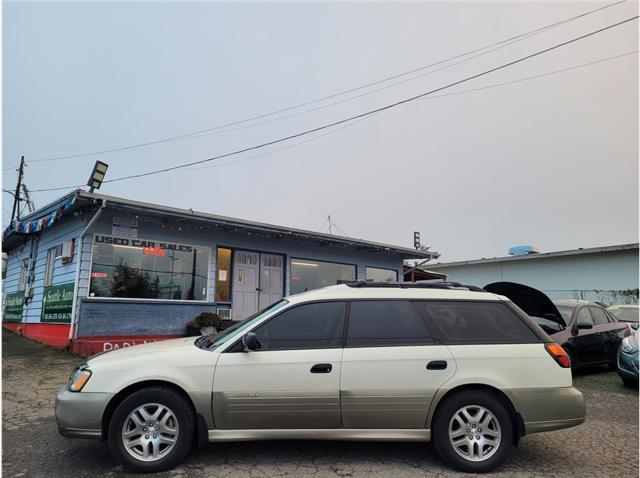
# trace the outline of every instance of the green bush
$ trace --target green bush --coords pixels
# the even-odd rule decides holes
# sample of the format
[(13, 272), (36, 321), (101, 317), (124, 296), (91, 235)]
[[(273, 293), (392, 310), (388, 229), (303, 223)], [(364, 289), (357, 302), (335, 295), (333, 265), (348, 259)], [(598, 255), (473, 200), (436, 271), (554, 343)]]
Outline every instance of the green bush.
[(210, 327), (214, 327), (219, 330), (221, 323), (221, 319), (219, 315), (215, 313), (208, 312), (204, 312), (197, 316), (195, 320), (196, 323), (199, 328)]

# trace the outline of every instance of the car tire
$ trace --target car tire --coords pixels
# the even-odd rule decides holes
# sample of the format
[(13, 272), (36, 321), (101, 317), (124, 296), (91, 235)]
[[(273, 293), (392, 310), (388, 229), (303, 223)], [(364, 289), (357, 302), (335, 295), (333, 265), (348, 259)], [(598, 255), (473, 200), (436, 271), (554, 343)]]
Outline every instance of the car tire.
[[(432, 439), (437, 452), (451, 467), (464, 472), (475, 473), (489, 472), (500, 466), (508, 456), (514, 443), (514, 431), (512, 418), (506, 406), (498, 396), (490, 391), (480, 390), (466, 390), (455, 393), (444, 400), (439, 407), (433, 420), (432, 433)], [(458, 427), (463, 425), (459, 420), (466, 420), (466, 416), (474, 417), (462, 428)], [(457, 432), (462, 434), (454, 439), (449, 437)], [(497, 446), (492, 446), (488, 441), (497, 442)], [(482, 424), (488, 416), (490, 420)], [(467, 411), (467, 416), (462, 410)], [(482, 415), (477, 415), (483, 410)], [(484, 431), (481, 426), (485, 426)]]
[(621, 379), (624, 385), (628, 387), (638, 388), (639, 383), (638, 379), (634, 379), (625, 377), (621, 377)]
[(181, 462), (191, 447), (195, 426), (195, 419), (192, 405), (181, 393), (170, 388), (160, 387), (149, 387), (134, 392), (123, 400), (116, 408), (109, 423), (108, 432), (108, 441), (111, 452), (117, 461), (130, 471), (143, 473), (163, 471), (171, 469)]

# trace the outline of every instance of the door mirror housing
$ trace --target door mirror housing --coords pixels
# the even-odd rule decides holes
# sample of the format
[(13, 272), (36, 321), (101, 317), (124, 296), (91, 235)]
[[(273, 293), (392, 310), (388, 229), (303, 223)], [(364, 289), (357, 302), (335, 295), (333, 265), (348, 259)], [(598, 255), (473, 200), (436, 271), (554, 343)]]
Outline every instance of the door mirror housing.
[(632, 329), (637, 331), (639, 328), (639, 324), (638, 322), (634, 322), (630, 324), (630, 326)]
[(256, 334), (253, 332), (248, 332), (243, 336), (242, 341), (242, 343), (244, 347), (244, 351), (247, 352), (250, 350), (256, 350), (258, 347), (258, 342)]

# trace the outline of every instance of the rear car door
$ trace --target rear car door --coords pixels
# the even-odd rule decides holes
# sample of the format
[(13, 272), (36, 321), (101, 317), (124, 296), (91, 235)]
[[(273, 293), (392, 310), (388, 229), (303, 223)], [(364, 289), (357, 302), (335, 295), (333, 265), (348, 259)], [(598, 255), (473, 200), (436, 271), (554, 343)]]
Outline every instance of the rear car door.
[(364, 300), (350, 302), (348, 324), (342, 363), (340, 386), (342, 424), (344, 428), (389, 429), (424, 429), (430, 404), (436, 391), (455, 371), (455, 361), (446, 346), (435, 343), (424, 320), (410, 301), (399, 300)]
[(598, 306), (590, 306), (590, 311), (594, 320), (595, 327), (602, 336), (603, 344), (603, 359), (611, 363), (614, 363), (616, 359), (618, 348), (627, 329), (626, 325), (612, 322), (604, 309)]
[(213, 411), (215, 427), (221, 429), (282, 429), (337, 428), (341, 427), (340, 416), (339, 385), (346, 302), (316, 302), (290, 307), (252, 330), (258, 337), (259, 350), (244, 352), (241, 344), (237, 344), (222, 354), (216, 365), (213, 387)]

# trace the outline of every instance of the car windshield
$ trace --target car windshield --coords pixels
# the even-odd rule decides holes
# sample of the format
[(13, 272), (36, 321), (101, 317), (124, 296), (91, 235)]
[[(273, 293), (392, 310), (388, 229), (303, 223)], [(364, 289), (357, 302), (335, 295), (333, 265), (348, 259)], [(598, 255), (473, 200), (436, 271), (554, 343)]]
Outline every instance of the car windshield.
[(629, 322), (639, 322), (640, 309), (636, 308), (617, 308), (613, 309), (608, 309), (615, 317), (618, 321)]
[(208, 350), (212, 350), (223, 344), (236, 333), (250, 328), (253, 324), (269, 314), (285, 306), (289, 302), (284, 299), (273, 304), (262, 310), (257, 312), (243, 320), (228, 328), (216, 335), (206, 335), (198, 338), (194, 343), (197, 347)]
[(560, 313), (561, 313), (562, 317), (567, 325), (570, 323), (571, 318), (574, 308), (570, 306), (558, 305), (557, 304), (557, 308)]

